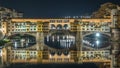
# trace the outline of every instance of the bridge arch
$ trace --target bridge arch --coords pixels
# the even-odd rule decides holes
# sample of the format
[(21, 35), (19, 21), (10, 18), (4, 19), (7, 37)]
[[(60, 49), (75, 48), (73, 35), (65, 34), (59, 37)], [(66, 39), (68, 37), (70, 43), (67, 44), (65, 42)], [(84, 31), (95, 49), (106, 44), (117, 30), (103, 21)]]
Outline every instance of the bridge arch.
[(36, 44), (36, 37), (32, 35), (28, 34), (15, 33), (13, 34), (9, 36), (8, 35), (8, 39), (10, 39), (13, 45), (13, 47), (18, 48), (19, 47), (23, 47), (24, 48), (32, 46)]
[(55, 30), (51, 30), (48, 35), (47, 34), (44, 38), (45, 45), (47, 45), (49, 47), (59, 49), (68, 49), (73, 46), (74, 46), (75, 42), (75, 36), (72, 34), (68, 32), (70, 31), (63, 31)]
[(24, 35), (30, 35), (34, 37), (36, 37), (36, 34), (38, 33), (33, 33), (25, 32), (27, 33), (20, 32), (16, 32), (18, 33), (12, 33), (8, 36), (10, 36), (14, 35), (19, 34), (23, 36)]
[[(91, 33), (87, 33), (82, 36), (83, 37), (83, 41), (84, 47), (86, 47), (89, 48), (87, 47), (98, 49), (109, 48), (110, 44), (111, 33), (110, 35), (110, 33), (98, 32), (89, 32)], [(101, 36), (96, 36), (97, 34), (97, 33)]]
[(100, 34), (106, 35), (110, 37), (111, 37), (111, 34), (110, 33), (100, 32), (88, 32), (90, 33), (86, 33), (83, 35), (81, 36), (83, 37), (93, 34), (98, 33), (102, 33)]

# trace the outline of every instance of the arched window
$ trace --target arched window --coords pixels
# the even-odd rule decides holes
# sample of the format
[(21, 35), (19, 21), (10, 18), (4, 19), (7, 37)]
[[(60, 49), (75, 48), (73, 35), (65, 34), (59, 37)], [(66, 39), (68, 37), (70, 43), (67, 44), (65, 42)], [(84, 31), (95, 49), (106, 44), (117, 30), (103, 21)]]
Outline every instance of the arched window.
[(53, 24), (51, 24), (51, 29), (56, 29), (55, 25)]
[(69, 29), (68, 26), (68, 24), (66, 24), (62, 27), (64, 27), (64, 29)]
[(61, 30), (62, 29), (62, 25), (60, 24), (58, 24), (57, 27), (58, 30)]

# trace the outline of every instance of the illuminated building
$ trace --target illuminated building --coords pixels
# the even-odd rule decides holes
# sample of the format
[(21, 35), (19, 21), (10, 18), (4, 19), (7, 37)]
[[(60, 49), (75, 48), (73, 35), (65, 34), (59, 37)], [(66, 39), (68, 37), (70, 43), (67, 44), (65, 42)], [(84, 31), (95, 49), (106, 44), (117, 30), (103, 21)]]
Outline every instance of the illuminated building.
[[(10, 38), (11, 42), (11, 43), (6, 44), (4, 48), (2, 50), (2, 60), (3, 64), (16, 63), (79, 63), (90, 62), (99, 63), (101, 64), (101, 68), (105, 67), (112, 68), (118, 65), (115, 57), (118, 54), (119, 50), (119, 42), (118, 44), (120, 37), (119, 24), (119, 18), (120, 18), (118, 14), (119, 14), (118, 10), (114, 9), (111, 13), (111, 18), (95, 19), (90, 18), (86, 19), (85, 18), (77, 19), (31, 19), (17, 18), (13, 18), (6, 22), (7, 21), (4, 21), (0, 24), (2, 24), (2, 28), (3, 34)], [(24, 35), (31, 35), (31, 36), (36, 38), (34, 40), (34, 38), (30, 41), (29, 39), (26, 39)], [(11, 37), (15, 38), (14, 37), (18, 34), (20, 35), (20, 39), (16, 38), (12, 40)], [(32, 46), (27, 47), (29, 43), (34, 45)], [(18, 45), (19, 41), (22, 44)], [(35, 40), (35, 44), (32, 43), (34, 43)]]
[(11, 18), (19, 18), (23, 17), (23, 13), (19, 12), (18, 12), (14, 9), (4, 8), (6, 7), (0, 7), (0, 28), (1, 26), (1, 22), (3, 21), (7, 21)]

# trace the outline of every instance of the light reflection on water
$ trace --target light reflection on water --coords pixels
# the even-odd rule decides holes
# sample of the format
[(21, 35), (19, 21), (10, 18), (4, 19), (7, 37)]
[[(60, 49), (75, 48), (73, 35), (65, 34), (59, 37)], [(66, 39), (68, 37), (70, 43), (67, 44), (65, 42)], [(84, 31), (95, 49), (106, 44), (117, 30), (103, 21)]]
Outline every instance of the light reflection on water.
[(69, 48), (75, 44), (75, 37), (71, 35), (63, 35), (58, 34), (54, 35), (49, 35), (51, 36), (47, 35), (44, 39), (44, 43), (49, 46), (55, 48), (60, 49)]

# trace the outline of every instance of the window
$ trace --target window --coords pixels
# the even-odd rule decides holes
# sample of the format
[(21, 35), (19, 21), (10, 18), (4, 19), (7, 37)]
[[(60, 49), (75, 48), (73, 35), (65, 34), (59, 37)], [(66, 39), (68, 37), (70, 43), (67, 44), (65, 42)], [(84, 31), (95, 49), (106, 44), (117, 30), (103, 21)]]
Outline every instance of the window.
[(81, 53), (84, 54), (84, 52)]
[(64, 20), (65, 23), (69, 22), (69, 20)]
[(57, 58), (57, 61), (60, 62), (62, 61), (62, 58)]
[(57, 20), (58, 23), (61, 23), (63, 21), (61, 20)]
[(54, 20), (50, 20), (50, 23), (54, 23), (56, 21)]
[(55, 60), (55, 58), (51, 58), (50, 61), (50, 62), (54, 62)]
[(86, 30), (84, 28), (81, 30)]
[(19, 29), (16, 30), (19, 31)]
[(64, 58), (64, 62), (69, 62), (69, 58)]

